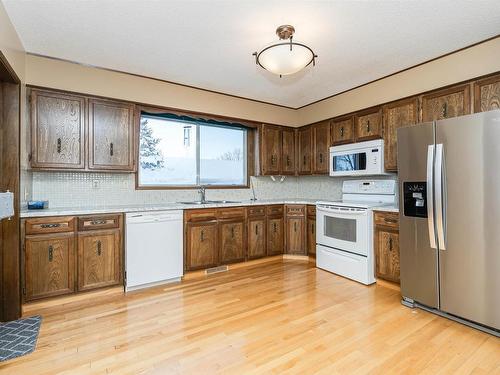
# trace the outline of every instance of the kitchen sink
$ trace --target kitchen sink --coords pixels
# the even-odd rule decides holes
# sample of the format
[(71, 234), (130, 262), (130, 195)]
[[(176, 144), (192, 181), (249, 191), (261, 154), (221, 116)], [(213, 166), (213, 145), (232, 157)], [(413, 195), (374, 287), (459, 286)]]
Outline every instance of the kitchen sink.
[(213, 204), (235, 203), (241, 203), (240, 201), (224, 200), (208, 200), (204, 201), (182, 201), (177, 203), (179, 203), (189, 205), (193, 204), (194, 205)]

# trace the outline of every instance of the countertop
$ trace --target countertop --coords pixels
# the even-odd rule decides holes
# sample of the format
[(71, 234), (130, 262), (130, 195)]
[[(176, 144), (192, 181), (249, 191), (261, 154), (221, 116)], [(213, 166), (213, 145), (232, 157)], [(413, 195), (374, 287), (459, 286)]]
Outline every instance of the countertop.
[(393, 212), (398, 213), (399, 211), (399, 210), (398, 206), (394, 205), (385, 205), (387, 206), (383, 206), (373, 207), (372, 210), (374, 211), (378, 211)]
[(70, 207), (62, 208), (53, 208), (34, 210), (23, 209), (20, 213), (20, 218), (36, 217), (85, 215), (90, 214), (119, 213), (152, 211), (173, 210), (194, 209), (227, 207), (248, 206), (253, 206), (277, 204), (315, 204), (317, 200), (309, 199), (289, 198), (291, 199), (268, 199), (252, 201), (250, 200), (243, 200), (238, 202), (206, 204), (201, 205), (197, 204), (184, 204), (176, 202), (158, 204), (136, 205), (108, 206), (103, 207), (81, 208)]

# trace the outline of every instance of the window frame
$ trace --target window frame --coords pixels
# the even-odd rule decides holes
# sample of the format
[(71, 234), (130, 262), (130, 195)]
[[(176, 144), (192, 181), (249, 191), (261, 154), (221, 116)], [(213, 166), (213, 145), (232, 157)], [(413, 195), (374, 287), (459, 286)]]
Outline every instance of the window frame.
[[(255, 140), (258, 125), (230, 118), (214, 116), (205, 116), (187, 112), (172, 111), (165, 109), (159, 109), (147, 107), (138, 107), (135, 116), (135, 154), (136, 160), (135, 183), (135, 190), (196, 190), (203, 186), (207, 189), (246, 189), (250, 188), (250, 178), (253, 173), (255, 166)], [(139, 180), (140, 166), (140, 127), (142, 112), (146, 112), (150, 116), (158, 115), (159, 118), (163, 114), (173, 114), (193, 117), (195, 122), (197, 118), (215, 120), (223, 122), (233, 121), (239, 124), (238, 128), (242, 127), (246, 129), (246, 178), (244, 184), (238, 185), (186, 185), (141, 185)], [(232, 125), (227, 125), (228, 129)], [(196, 141), (199, 141), (198, 136)]]

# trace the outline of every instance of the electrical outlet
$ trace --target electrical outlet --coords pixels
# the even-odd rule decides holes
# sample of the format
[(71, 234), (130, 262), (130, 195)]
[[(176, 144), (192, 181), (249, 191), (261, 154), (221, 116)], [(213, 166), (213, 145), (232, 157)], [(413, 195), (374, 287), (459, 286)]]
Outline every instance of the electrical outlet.
[(93, 180), (92, 183), (92, 188), (94, 189), (98, 189), (99, 187), (99, 180)]

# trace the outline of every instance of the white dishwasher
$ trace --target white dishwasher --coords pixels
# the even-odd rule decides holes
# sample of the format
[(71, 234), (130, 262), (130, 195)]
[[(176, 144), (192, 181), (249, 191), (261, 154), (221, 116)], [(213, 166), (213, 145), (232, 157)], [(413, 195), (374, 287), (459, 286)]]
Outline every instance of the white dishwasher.
[(129, 291), (171, 282), (179, 281), (183, 275), (183, 210), (178, 210), (136, 213), (126, 213), (125, 265), (126, 275), (125, 290)]

